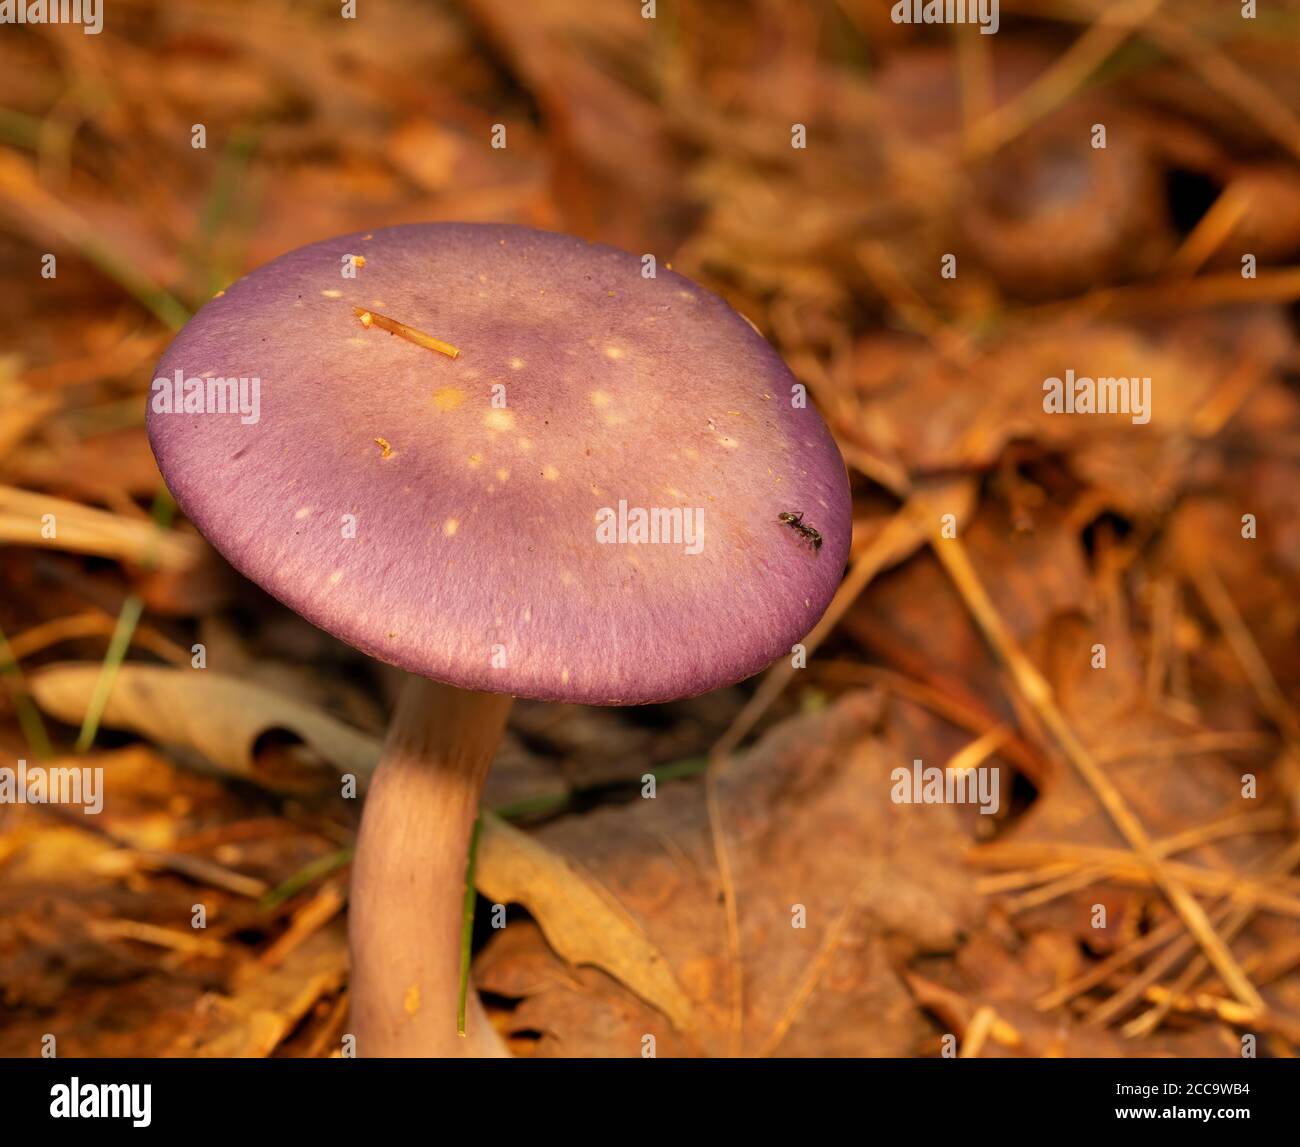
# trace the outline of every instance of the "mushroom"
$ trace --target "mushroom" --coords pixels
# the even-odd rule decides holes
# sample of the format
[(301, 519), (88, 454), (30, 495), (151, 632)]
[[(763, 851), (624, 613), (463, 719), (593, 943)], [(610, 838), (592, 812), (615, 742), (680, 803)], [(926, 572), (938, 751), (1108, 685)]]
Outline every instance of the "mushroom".
[(505, 1050), (472, 991), (462, 1039), (456, 1017), (467, 857), (483, 783), (515, 697), (604, 705), (648, 704), (697, 694), (745, 679), (787, 653), (821, 616), (842, 577), (851, 533), (847, 472), (829, 432), (776, 351), (719, 297), (643, 258), (574, 237), (513, 226), (427, 223), (313, 243), (252, 272), (205, 305), (168, 348), (155, 379), (147, 426), (159, 467), (181, 508), (233, 566), (303, 617), (370, 656), (409, 672), (363, 810), (350, 888), (352, 1028), (360, 1055), (493, 1055)]

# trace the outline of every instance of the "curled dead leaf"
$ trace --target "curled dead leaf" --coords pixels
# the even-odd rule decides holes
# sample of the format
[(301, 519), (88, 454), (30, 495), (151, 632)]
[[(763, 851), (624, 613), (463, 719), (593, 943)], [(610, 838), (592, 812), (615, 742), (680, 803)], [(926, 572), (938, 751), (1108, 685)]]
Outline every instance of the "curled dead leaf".
[[(301, 790), (309, 779), (319, 786), (318, 770), (285, 767), (285, 757), (271, 753), (272, 766), (259, 758), (258, 745), (271, 733), (287, 730), (341, 772), (368, 778), (378, 756), (378, 742), (308, 705), (217, 673), (128, 664), (120, 667), (102, 717), (105, 726), (128, 729), (157, 743), (196, 751), (226, 773), (277, 790)], [(31, 675), (31, 692), (42, 709), (70, 725), (81, 722), (101, 671), (98, 663), (59, 663)]]

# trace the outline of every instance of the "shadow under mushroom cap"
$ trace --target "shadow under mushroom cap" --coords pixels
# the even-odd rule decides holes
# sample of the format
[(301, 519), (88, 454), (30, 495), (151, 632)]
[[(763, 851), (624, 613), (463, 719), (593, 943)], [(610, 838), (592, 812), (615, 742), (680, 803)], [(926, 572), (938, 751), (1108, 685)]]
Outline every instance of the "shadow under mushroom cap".
[[(643, 278), (641, 257), (567, 236), (508, 225), (432, 224), (388, 228), (305, 246), (253, 272), (205, 305), (172, 343), (156, 371), (148, 418), (150, 441), (169, 487), (186, 514), (236, 568), (309, 620), (375, 658), (460, 687), (582, 703), (644, 703), (699, 693), (743, 679), (787, 652), (821, 616), (843, 574), (851, 529), (848, 478), (835, 444), (815, 409), (792, 406), (793, 377), (777, 353), (724, 301), (670, 270)], [(455, 360), (361, 320), (358, 309), (389, 317), (459, 348)], [(777, 515), (793, 511), (823, 535), (819, 551)], [(635, 542), (639, 510), (667, 540)], [(243, 377), (244, 413), (232, 409), (239, 387), (216, 383)], [(180, 372), (182, 410), (168, 412)], [(364, 256), (353, 277), (342, 274), (349, 256)]]

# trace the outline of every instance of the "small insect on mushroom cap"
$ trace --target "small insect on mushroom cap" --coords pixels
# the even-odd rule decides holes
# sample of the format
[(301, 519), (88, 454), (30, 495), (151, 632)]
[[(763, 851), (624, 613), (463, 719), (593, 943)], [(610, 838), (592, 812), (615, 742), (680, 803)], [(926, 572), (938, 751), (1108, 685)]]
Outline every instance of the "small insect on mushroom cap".
[(810, 544), (814, 551), (819, 551), (823, 542), (821, 534), (809, 524), (803, 523), (803, 511), (797, 512), (786, 511), (778, 514), (778, 521), (787, 524), (798, 533), (803, 540)]

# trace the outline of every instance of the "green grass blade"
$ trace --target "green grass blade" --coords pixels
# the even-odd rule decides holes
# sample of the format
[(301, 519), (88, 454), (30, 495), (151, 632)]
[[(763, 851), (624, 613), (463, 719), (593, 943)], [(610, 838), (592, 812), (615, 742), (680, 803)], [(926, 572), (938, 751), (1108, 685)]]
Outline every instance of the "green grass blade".
[(308, 863), (262, 897), (260, 904), (263, 908), (272, 909), (279, 906), (316, 881), (347, 865), (352, 861), (355, 850), (351, 847), (347, 847)]
[(75, 746), (76, 752), (86, 752), (93, 744), (119, 668), (126, 655), (143, 610), (143, 601), (137, 594), (130, 594), (125, 598), (85, 715)]
[(13, 655), (5, 634), (0, 630), (0, 675), (11, 698), (21, 730), (36, 759), (46, 759), (54, 756), (54, 750), (39, 710), (28, 693), (25, 678)]
[(457, 1018), (457, 1031), (462, 1038), (466, 1035), (466, 1013), (476, 896), (475, 882), (477, 853), (482, 818), (476, 817), (471, 836), (465, 876), (464, 905), (462, 921)]

